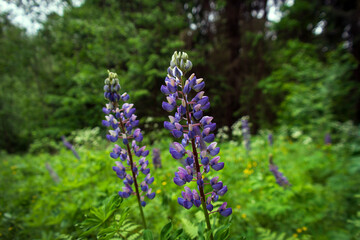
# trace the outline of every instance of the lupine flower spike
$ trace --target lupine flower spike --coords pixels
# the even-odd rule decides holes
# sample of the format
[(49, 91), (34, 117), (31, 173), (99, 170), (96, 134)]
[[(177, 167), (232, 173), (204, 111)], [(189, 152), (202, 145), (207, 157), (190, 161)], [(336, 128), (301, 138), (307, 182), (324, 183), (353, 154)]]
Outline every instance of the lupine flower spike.
[[(154, 182), (154, 177), (151, 177), (149, 168), (148, 167), (149, 163), (145, 158), (149, 153), (145, 146), (141, 147), (137, 145), (143, 140), (143, 136), (141, 132), (140, 128), (136, 128), (139, 122), (135, 113), (135, 109), (132, 104), (126, 103), (120, 106), (120, 99), (125, 102), (130, 99), (128, 93), (119, 94), (120, 87), (118, 78), (116, 73), (109, 72), (109, 76), (105, 79), (104, 94), (105, 98), (109, 101), (103, 109), (105, 116), (105, 120), (101, 121), (103, 125), (110, 128), (109, 133), (106, 137), (110, 142), (115, 142), (119, 139), (121, 139), (124, 146), (124, 149), (115, 143), (113, 150), (110, 154), (110, 158), (121, 160), (115, 162), (116, 166), (112, 167), (118, 177), (123, 180), (124, 186), (120, 192), (119, 190), (119, 196), (126, 199), (132, 195), (136, 195), (144, 227), (146, 228), (146, 223), (142, 207), (146, 207), (145, 197), (152, 200), (155, 196), (155, 192), (153, 192), (149, 185)], [(140, 158), (138, 164), (133, 160), (134, 155)], [(138, 180), (142, 182), (138, 185)]]
[(270, 154), (269, 157), (269, 168), (270, 170), (273, 174), (276, 180), (276, 182), (279, 186), (284, 187), (284, 188), (291, 185), (285, 176), (278, 170), (278, 166), (274, 164), (272, 156), (272, 154)]
[(249, 120), (249, 116), (245, 116), (241, 118), (241, 124), (243, 140), (244, 145), (248, 153), (251, 150), (250, 141), (251, 136), (250, 131)]
[[(181, 186), (192, 181), (196, 181), (199, 189), (191, 189), (185, 186), (182, 197), (178, 198), (178, 203), (185, 208), (189, 209), (193, 206), (198, 207), (202, 206), (206, 221), (208, 230), (212, 230), (209, 219), (209, 213), (219, 212), (223, 216), (229, 216), (232, 212), (232, 208), (226, 208), (226, 202), (218, 209), (213, 211), (213, 203), (227, 192), (227, 186), (220, 181), (218, 177), (211, 178), (210, 183), (213, 190), (205, 195), (209, 196), (205, 199), (204, 186), (204, 176), (211, 170), (218, 171), (224, 168), (224, 163), (220, 161), (220, 157), (215, 155), (219, 154), (220, 149), (214, 141), (215, 136), (212, 132), (215, 130), (216, 126), (211, 116), (204, 116), (204, 112), (210, 107), (209, 99), (202, 90), (205, 85), (205, 81), (201, 78), (197, 78), (193, 72), (187, 79), (184, 75), (191, 70), (192, 64), (186, 53), (175, 52), (170, 63), (165, 80), (165, 85), (160, 86), (162, 93), (166, 95), (166, 100), (162, 104), (163, 109), (169, 112), (175, 111), (174, 115), (169, 116), (169, 121), (164, 121), (164, 126), (179, 141), (172, 144), (169, 150), (174, 159), (185, 159), (185, 168), (179, 167), (173, 180), (175, 184)], [(186, 149), (189, 144), (189, 150)]]
[(273, 145), (273, 137), (272, 133), (269, 133), (268, 136), (268, 142), (270, 147), (274, 146)]
[(160, 168), (162, 167), (161, 163), (160, 150), (161, 149), (155, 148), (153, 150), (153, 163), (155, 168)]
[(80, 156), (79, 155), (72, 144), (66, 140), (65, 136), (60, 137), (62, 138), (62, 141), (65, 147), (72, 151), (75, 157), (79, 160), (80, 160)]
[(331, 136), (328, 132), (325, 136), (324, 141), (325, 145), (331, 145), (332, 140), (331, 142)]

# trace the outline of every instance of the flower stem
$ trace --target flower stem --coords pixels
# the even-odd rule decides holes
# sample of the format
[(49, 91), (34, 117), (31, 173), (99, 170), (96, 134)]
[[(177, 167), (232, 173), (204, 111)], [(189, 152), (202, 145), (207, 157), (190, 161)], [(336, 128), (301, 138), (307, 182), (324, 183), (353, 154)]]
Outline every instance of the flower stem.
[[(207, 211), (206, 205), (205, 200), (206, 202), (203, 186), (199, 185), (199, 189), (203, 211), (205, 217), (207, 228), (210, 232), (211, 230), (211, 226), (208, 212)], [(194, 156), (194, 161), (197, 173), (196, 175), (197, 177), (198, 173), (201, 173), (200, 166), (198, 158), (198, 155), (195, 143), (195, 139), (194, 137), (191, 141), (193, 154)], [(189, 105), (187, 102), (186, 95), (183, 93), (186, 105), (186, 115), (188, 124), (191, 124), (191, 118), (189, 110)], [(210, 234), (210, 240), (214, 240), (212, 231)], [(182, 81), (183, 83), (183, 79), (182, 77)], [(183, 88), (183, 84), (182, 82), (182, 86)]]
[[(147, 228), (146, 223), (145, 217), (143, 211), (141, 204), (140, 195), (138, 187), (137, 179), (135, 174), (133, 170), (133, 164), (132, 153), (130, 148), (129, 143), (125, 146), (127, 147), (127, 152), (129, 157), (130, 165), (131, 170), (134, 182), (135, 190), (136, 190), (136, 194), (140, 211), (143, 223), (144, 229), (146, 229)], [(122, 132), (125, 133), (125, 128), (121, 118), (120, 116), (120, 124)]]

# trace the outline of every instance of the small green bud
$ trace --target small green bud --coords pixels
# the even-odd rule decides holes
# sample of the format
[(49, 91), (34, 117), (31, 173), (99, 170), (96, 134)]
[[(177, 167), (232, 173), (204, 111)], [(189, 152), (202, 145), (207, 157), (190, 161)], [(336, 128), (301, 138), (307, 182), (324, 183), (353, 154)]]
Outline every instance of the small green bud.
[(188, 56), (186, 52), (182, 52), (182, 54), (181, 58), (185, 61), (189, 60), (188, 59)]

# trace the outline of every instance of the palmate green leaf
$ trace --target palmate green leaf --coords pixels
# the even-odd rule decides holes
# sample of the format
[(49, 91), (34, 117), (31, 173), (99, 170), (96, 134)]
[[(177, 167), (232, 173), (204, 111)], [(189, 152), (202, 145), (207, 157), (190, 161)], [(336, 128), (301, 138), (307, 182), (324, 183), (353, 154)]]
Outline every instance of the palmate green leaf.
[(113, 238), (117, 231), (117, 229), (113, 227), (110, 227), (103, 229), (99, 231), (98, 235), (98, 239), (102, 240), (106, 240), (111, 239)]
[[(86, 231), (81, 234), (81, 236), (86, 236), (92, 233), (98, 229), (100, 227), (109, 221), (110, 218), (113, 217), (115, 212), (120, 210), (120, 206), (122, 202), (122, 200), (119, 196), (115, 195), (104, 201), (104, 205), (98, 208), (92, 208), (88, 217), (81, 225), (82, 228), (87, 229)], [(124, 213), (126, 219), (127, 213), (126, 215), (127, 212)]]
[(139, 225), (132, 223), (130, 220), (126, 219), (121, 223), (120, 222), (116, 223), (117, 227), (118, 227), (117, 232), (122, 238), (131, 240), (132, 239), (139, 239), (137, 238), (141, 237), (142, 231), (142, 227)]
[(182, 218), (181, 220), (184, 226), (183, 228), (187, 235), (189, 235), (190, 238), (195, 238), (197, 236), (198, 230), (197, 226), (196, 226), (190, 221), (188, 219)]

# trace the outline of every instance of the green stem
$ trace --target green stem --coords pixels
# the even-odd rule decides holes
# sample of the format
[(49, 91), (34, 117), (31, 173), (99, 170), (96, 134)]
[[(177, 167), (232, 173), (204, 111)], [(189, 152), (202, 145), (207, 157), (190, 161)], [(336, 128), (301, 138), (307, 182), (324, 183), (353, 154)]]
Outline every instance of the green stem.
[[(144, 229), (146, 229), (147, 228), (146, 223), (145, 217), (143, 212), (143, 208), (141, 205), (140, 195), (139, 191), (138, 186), (136, 175), (133, 170), (133, 164), (132, 153), (130, 148), (129, 143), (125, 146), (127, 147), (127, 152), (129, 157), (130, 165), (131, 170), (134, 182), (135, 190), (136, 190), (136, 194), (140, 211), (143, 223)], [(121, 118), (120, 116), (120, 124), (122, 132), (125, 133), (125, 128)]]
[[(203, 186), (198, 185), (199, 187), (200, 197), (204, 215), (205, 217), (207, 228), (210, 232), (211, 230), (211, 226), (208, 212), (206, 206), (206, 201)], [(198, 155), (195, 143), (195, 139), (194, 137), (191, 141), (193, 154), (194, 155), (194, 159), (196, 171), (196, 178), (198, 175), (198, 173), (201, 173), (200, 166), (198, 158)], [(191, 118), (189, 110), (189, 105), (187, 102), (186, 96), (183, 92), (182, 94), (186, 104), (186, 114), (188, 125), (191, 124)], [(211, 231), (210, 238), (212, 240), (213, 240), (213, 234)], [(182, 77), (182, 82), (181, 87), (183, 88), (184, 86), (183, 79)]]

